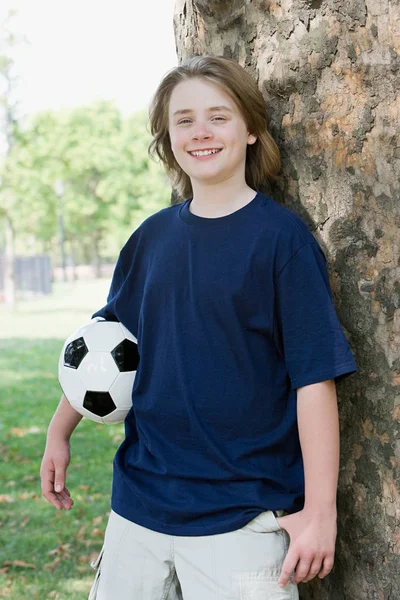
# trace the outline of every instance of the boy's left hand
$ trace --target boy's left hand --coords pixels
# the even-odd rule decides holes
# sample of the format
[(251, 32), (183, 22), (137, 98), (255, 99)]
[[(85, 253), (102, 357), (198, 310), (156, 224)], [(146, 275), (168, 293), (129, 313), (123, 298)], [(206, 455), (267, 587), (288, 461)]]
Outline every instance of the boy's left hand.
[[(291, 580), (294, 584), (311, 581), (317, 574), (321, 579), (329, 574), (333, 567), (337, 531), (336, 518), (336, 513), (321, 516), (312, 514), (304, 509), (296, 513), (277, 518), (277, 521), (281, 528), (286, 530), (290, 537), (290, 545), (282, 567), (278, 583), (282, 588)], [(291, 579), (292, 571), (296, 572)]]

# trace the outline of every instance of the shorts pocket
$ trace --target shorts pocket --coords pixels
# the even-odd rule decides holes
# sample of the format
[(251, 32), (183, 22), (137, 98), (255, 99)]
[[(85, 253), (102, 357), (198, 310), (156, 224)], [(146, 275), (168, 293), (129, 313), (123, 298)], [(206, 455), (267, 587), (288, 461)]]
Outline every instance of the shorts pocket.
[(257, 533), (271, 533), (279, 531), (282, 531), (282, 529), (279, 525), (273, 511), (269, 510), (261, 513), (243, 527), (242, 529), (246, 531), (251, 531)]
[(104, 552), (104, 544), (100, 552), (100, 553), (95, 561), (91, 563), (91, 566), (96, 572), (95, 578), (89, 594), (88, 600), (96, 600), (101, 570), (101, 564)]
[(271, 511), (272, 513), (272, 515), (278, 529), (278, 530), (282, 530), (282, 528), (279, 524), (277, 520), (277, 517), (283, 516), (284, 512), (285, 511)]

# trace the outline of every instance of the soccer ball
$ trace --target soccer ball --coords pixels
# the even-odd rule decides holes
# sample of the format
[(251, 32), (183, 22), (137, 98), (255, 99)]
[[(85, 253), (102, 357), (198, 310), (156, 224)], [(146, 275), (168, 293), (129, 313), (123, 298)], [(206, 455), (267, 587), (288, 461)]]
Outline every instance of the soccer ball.
[(82, 415), (96, 422), (107, 424), (113, 424), (123, 422), (132, 405), (132, 389), (139, 361), (137, 340), (122, 323), (108, 321), (99, 318), (95, 318), (74, 332), (65, 342), (60, 355), (58, 369), (59, 381), (64, 394), (73, 408)]

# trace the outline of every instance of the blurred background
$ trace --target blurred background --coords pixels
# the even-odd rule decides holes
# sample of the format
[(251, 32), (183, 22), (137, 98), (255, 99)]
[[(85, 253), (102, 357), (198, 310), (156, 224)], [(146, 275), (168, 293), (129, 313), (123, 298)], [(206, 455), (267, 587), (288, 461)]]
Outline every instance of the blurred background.
[(81, 600), (86, 599), (95, 573), (89, 566), (100, 550), (109, 511), (113, 454), (123, 438), (123, 425), (103, 426), (83, 419), (72, 438), (72, 455), (67, 484), (76, 503), (71, 512), (58, 512), (41, 497), (39, 473), (48, 424), (62, 394), (57, 377), (58, 357), (66, 337), (88, 320), (105, 302), (117, 254), (134, 229), (149, 215), (170, 204), (171, 186), (161, 166), (148, 158), (147, 150), (150, 139), (147, 116), (149, 101), (163, 75), (177, 64), (173, 27), (173, 0), (151, 0), (147, 2), (72, 0), (1, 1), (0, 9), (0, 455), (0, 598), (23, 600), (28, 598)]
[(146, 3), (117, 0), (112, 3), (40, 0), (34, 3), (18, 0), (2, 2), (0, 10), (0, 92), (1, 96), (0, 163), (0, 300), (14, 308), (18, 299), (51, 292), (53, 282), (108, 276), (119, 250), (132, 231), (146, 217), (169, 203), (171, 189), (161, 167), (147, 157), (147, 148), (150, 138), (147, 126), (148, 104), (162, 76), (177, 63), (173, 30), (173, 0), (154, 0)]

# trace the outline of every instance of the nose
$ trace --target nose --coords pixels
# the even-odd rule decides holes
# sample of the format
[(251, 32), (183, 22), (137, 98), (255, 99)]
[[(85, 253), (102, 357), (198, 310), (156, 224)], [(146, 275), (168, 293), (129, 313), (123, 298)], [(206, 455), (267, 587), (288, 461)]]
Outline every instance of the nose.
[(196, 140), (203, 139), (208, 139), (213, 136), (212, 135), (211, 131), (208, 129), (207, 124), (198, 122), (196, 126), (194, 128), (192, 135), (192, 139)]

